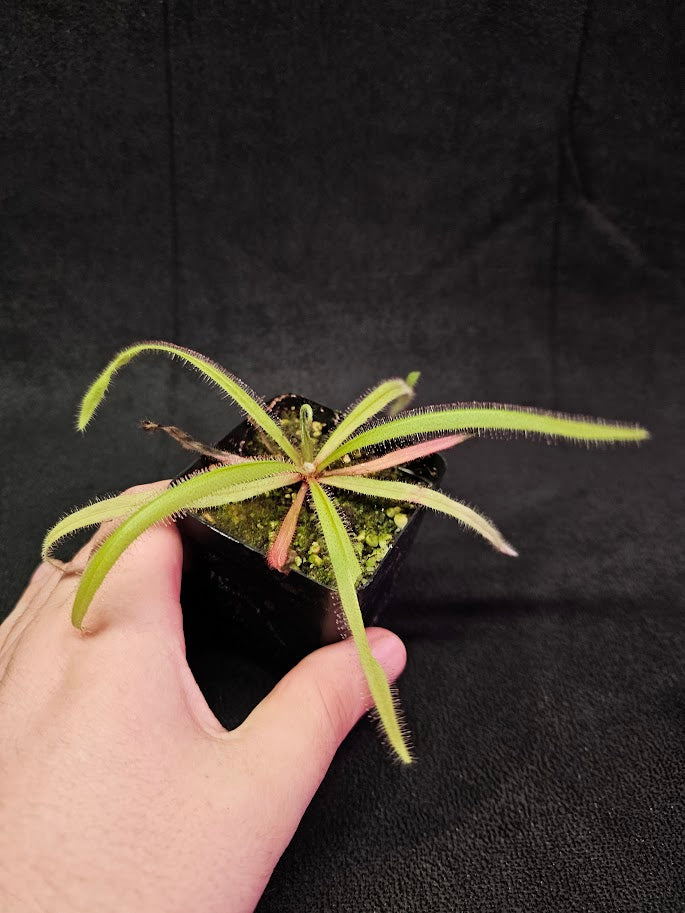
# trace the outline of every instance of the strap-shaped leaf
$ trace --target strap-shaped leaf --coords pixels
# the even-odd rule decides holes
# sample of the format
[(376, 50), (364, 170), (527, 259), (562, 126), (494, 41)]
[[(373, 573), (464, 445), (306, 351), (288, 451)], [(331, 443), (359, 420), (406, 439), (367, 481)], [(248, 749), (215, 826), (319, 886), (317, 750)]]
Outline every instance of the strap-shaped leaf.
[(464, 442), (471, 435), (448, 435), (397, 449), (389, 452), (371, 460), (353, 464), (337, 469), (322, 472), (321, 479), (327, 479), (332, 476), (343, 475), (364, 476), (402, 465), (452, 447)]
[(339, 558), (344, 560), (349, 574), (355, 585), (363, 574), (349, 535), (342, 521), (335, 505), (325, 493), (318, 482), (310, 478), (309, 482), (316, 512), (325, 535), (326, 529), (337, 537), (337, 551)]
[(409, 373), (406, 379), (406, 383), (411, 392), (410, 394), (405, 394), (400, 396), (388, 407), (387, 412), (388, 416), (393, 416), (404, 410), (414, 397), (414, 389), (421, 375), (421, 372), (415, 371)]
[(296, 530), (299, 518), (308, 489), (308, 484), (305, 480), (300, 486), (285, 517), (282, 522), (276, 536), (267, 553), (267, 562), (271, 568), (283, 570), (287, 562), (290, 549)]
[(132, 513), (145, 503), (158, 496), (159, 491), (124, 493), (113, 497), (100, 500), (74, 511), (67, 515), (51, 528), (46, 535), (42, 545), (41, 554), (43, 561), (50, 555), (55, 545), (62, 539), (84, 528), (127, 516)]
[(213, 507), (217, 507), (249, 499), (289, 485), (293, 485), (301, 479), (300, 473), (289, 471), (235, 485), (223, 495), (218, 498), (214, 495), (203, 497), (188, 503), (186, 507), (179, 509), (184, 513), (190, 511), (195, 512)]
[(514, 406), (475, 403), (440, 406), (424, 411), (417, 410), (388, 421), (379, 423), (346, 440), (319, 461), (319, 468), (323, 468), (351, 451), (402, 438), (445, 432), (507, 432), (515, 434), (533, 434), (551, 438), (565, 438), (577, 442), (636, 442), (648, 439), (650, 435), (645, 429), (635, 425), (613, 423), (603, 420)]
[[(380, 722), (391, 746), (402, 762), (411, 764), (411, 756), (403, 734), (390, 687), (383, 668), (373, 656), (367, 637), (356, 591), (357, 571), (358, 565), (349, 537), (333, 503), (317, 482), (311, 481), (311, 491), (335, 577), (342, 608), (357, 649), (361, 665), (377, 710)], [(354, 564), (350, 559), (350, 551), (355, 558)]]
[(326, 484), (372, 497), (384, 498), (421, 505), (451, 516), (478, 533), (491, 543), (499, 552), (515, 557), (519, 555), (504, 538), (496, 527), (482, 515), (466, 505), (436, 490), (408, 483), (338, 475), (325, 478)]
[(109, 571), (121, 555), (136, 538), (157, 522), (167, 519), (183, 511), (214, 507), (246, 499), (294, 483), (302, 476), (293, 470), (291, 464), (268, 460), (249, 462), (205, 471), (197, 474), (165, 490), (155, 498), (140, 507), (109, 536), (91, 558), (83, 574), (75, 598), (72, 613), (72, 622), (76, 627), (80, 627), (93, 597)]
[(135, 357), (146, 352), (161, 352), (180, 359), (193, 367), (227, 394), (247, 415), (254, 423), (262, 428), (276, 443), (287, 456), (299, 464), (299, 455), (296, 449), (288, 439), (280, 426), (267, 411), (257, 395), (239, 379), (206, 357), (192, 350), (161, 341), (145, 341), (133, 345), (118, 353), (91, 385), (84, 396), (80, 407), (77, 426), (79, 430), (84, 430), (103, 398), (114, 375)]
[(325, 441), (316, 457), (317, 466), (331, 462), (326, 458), (363, 424), (396, 400), (404, 397), (409, 398), (413, 397), (413, 389), (406, 381), (400, 378), (394, 378), (383, 382), (369, 392), (355, 405), (351, 409)]

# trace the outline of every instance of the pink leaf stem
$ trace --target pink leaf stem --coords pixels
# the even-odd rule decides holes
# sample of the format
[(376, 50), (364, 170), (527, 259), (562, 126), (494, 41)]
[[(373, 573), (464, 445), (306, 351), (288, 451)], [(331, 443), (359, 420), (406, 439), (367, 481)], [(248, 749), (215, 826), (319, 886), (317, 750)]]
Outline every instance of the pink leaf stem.
[(372, 460), (322, 472), (321, 477), (341, 475), (365, 475), (377, 472), (409, 462), (458, 445), (473, 435), (466, 434), (456, 434), (441, 437), (394, 450), (382, 456)]
[(303, 481), (289, 509), (267, 554), (268, 565), (272, 568), (282, 571), (287, 562), (290, 548), (296, 529), (299, 517), (308, 488), (307, 482)]

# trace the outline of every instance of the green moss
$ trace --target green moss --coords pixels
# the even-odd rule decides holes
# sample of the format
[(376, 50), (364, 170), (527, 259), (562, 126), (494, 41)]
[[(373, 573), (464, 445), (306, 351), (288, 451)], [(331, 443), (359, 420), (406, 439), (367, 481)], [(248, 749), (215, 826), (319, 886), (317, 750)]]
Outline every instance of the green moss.
[[(335, 499), (351, 529), (353, 545), (360, 561), (363, 574), (359, 587), (369, 581), (415, 509), (415, 505), (376, 500), (339, 489), (335, 493)], [(296, 485), (266, 494), (251, 500), (201, 512), (200, 516), (221, 531), (265, 554), (273, 541), (298, 489)], [(291, 549), (289, 567), (327, 586), (334, 586), (333, 572), (312, 503), (308, 498), (302, 509)], [(281, 415), (281, 422), (289, 438), (299, 445), (299, 412), (292, 408)], [(242, 454), (252, 456), (260, 456), (269, 451), (256, 433), (243, 444)], [(374, 476), (391, 480), (407, 480), (400, 470), (392, 469)], [(312, 423), (314, 439), (321, 440), (328, 430), (323, 422), (316, 421)]]

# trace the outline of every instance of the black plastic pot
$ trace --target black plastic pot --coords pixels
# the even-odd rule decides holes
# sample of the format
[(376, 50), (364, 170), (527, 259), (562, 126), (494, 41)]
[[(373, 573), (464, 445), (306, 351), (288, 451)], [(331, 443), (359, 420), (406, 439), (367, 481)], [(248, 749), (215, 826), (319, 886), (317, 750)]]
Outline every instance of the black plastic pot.
[[(230, 536), (201, 517), (190, 515), (177, 522), (185, 547), (190, 553), (192, 570), (184, 576), (183, 601), (187, 616), (190, 608), (197, 624), (201, 626), (203, 617), (211, 623), (212, 636), (230, 639), (232, 651), (247, 655), (280, 674), (290, 668), (308, 653), (341, 637), (337, 593), (295, 569), (286, 574), (270, 569), (262, 553)], [(420, 524), (423, 512), (416, 510), (366, 584), (358, 589), (359, 602), (366, 625), (376, 623), (389, 601), (394, 579)], [(445, 461), (438, 455), (433, 455), (399, 468), (408, 481), (418, 480), (435, 487), (445, 472)], [(312, 406), (315, 421), (329, 423), (337, 417), (335, 411), (293, 394), (287, 394), (272, 400), (271, 407), (278, 416), (307, 402)], [(215, 445), (238, 454), (258, 432), (248, 422), (243, 422)], [(212, 462), (203, 456), (180, 475), (206, 468)]]

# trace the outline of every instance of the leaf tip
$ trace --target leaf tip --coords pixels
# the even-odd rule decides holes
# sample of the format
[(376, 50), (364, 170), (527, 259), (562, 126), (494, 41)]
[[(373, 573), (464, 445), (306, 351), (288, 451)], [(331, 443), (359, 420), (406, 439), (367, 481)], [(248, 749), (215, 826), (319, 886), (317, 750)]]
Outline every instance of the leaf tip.
[(510, 544), (504, 541), (499, 549), (502, 553), (506, 555), (514, 558), (519, 557), (518, 551), (513, 548)]
[(93, 387), (91, 387), (84, 396), (80, 404), (76, 422), (76, 430), (83, 433), (93, 417), (94, 413), (99, 402), (99, 398), (95, 399), (93, 395)]
[(414, 759), (406, 744), (402, 746), (395, 746), (395, 756), (400, 763), (405, 766), (409, 766), (414, 763)]
[(82, 625), (83, 619), (83, 615), (75, 609), (77, 608), (75, 606), (72, 611), (71, 620), (72, 626), (82, 633), (84, 630)]

